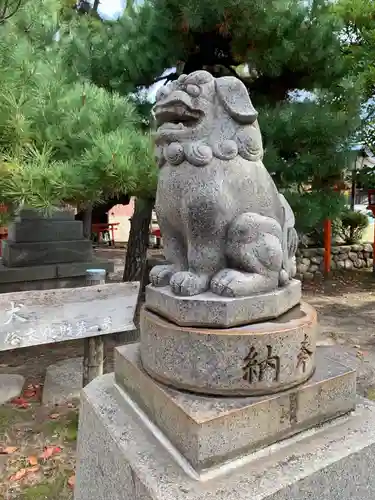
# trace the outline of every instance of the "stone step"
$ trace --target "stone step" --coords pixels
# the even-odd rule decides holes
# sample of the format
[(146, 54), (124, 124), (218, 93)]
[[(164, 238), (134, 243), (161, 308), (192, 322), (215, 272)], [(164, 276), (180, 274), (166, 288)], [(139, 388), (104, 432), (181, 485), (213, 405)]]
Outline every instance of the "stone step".
[(3, 241), (2, 256), (3, 264), (7, 267), (20, 267), (60, 263), (64, 263), (90, 261), (93, 257), (92, 241), (84, 239), (83, 240), (61, 241), (56, 241), (32, 243), (16, 243), (5, 240)]
[(58, 241), (67, 241), (84, 239), (83, 234), (83, 223), (80, 221), (69, 221), (54, 219), (25, 219), (9, 225), (8, 230), (8, 241), (19, 243), (47, 242)]

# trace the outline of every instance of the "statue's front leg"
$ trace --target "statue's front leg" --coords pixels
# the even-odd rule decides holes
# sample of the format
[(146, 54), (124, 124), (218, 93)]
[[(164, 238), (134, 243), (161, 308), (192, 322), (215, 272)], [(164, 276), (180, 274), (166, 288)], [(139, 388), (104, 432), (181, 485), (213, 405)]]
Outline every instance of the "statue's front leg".
[(178, 272), (172, 276), (170, 283), (173, 291), (176, 295), (189, 296), (196, 295), (209, 289), (212, 276), (225, 267), (226, 263), (225, 250), (225, 241), (226, 225), (224, 221), (220, 219), (220, 212), (215, 205), (205, 201), (203, 204), (194, 206), (189, 212), (187, 230), (188, 235), (187, 239), (188, 253), (188, 268), (186, 271)]
[(161, 229), (163, 241), (164, 256), (169, 264), (163, 265), (158, 265), (153, 267), (150, 273), (150, 281), (153, 286), (160, 287), (169, 285), (171, 278), (174, 274), (185, 270), (188, 268), (187, 251), (182, 235), (178, 233), (168, 224), (164, 223)]

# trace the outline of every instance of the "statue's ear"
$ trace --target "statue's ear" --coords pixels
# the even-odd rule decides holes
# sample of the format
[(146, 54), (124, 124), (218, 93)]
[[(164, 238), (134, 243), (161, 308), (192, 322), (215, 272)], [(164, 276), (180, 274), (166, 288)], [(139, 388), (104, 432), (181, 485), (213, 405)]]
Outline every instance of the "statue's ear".
[(223, 106), (229, 115), (235, 120), (243, 124), (252, 124), (257, 118), (258, 114), (252, 104), (247, 90), (244, 84), (237, 78), (230, 76), (217, 78), (215, 82), (216, 86), (216, 91)]

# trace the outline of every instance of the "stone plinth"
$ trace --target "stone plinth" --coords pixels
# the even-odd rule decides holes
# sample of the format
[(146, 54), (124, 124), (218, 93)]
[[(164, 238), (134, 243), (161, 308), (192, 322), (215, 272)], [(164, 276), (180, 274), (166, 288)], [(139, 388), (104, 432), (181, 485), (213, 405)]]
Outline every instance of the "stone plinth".
[(298, 304), (301, 299), (301, 283), (293, 279), (288, 285), (268, 293), (233, 298), (220, 296), (211, 292), (202, 293), (196, 296), (179, 296), (174, 294), (169, 286), (159, 288), (149, 285), (146, 289), (146, 301), (148, 309), (181, 326), (198, 326), (221, 327), (227, 328), (275, 318), (283, 314)]
[(171, 389), (156, 382), (147, 375), (141, 366), (139, 354), (139, 344), (134, 344), (116, 349), (115, 371), (117, 383), (124, 389), (179, 451), (196, 471), (219, 464), (236, 456), (259, 449), (325, 421), (354, 410), (356, 381), (355, 371), (347, 368), (323, 355), (317, 355), (317, 370), (312, 378), (297, 388), (270, 396), (237, 398), (204, 397)]
[(0, 293), (81, 286), (85, 284), (86, 269), (95, 267), (102, 268), (109, 272), (113, 272), (114, 268), (113, 263), (101, 260), (94, 259), (91, 241), (83, 237), (83, 222), (74, 220), (74, 213), (70, 211), (56, 211), (49, 217), (45, 217), (41, 214), (33, 210), (22, 210), (8, 229), (8, 239), (2, 241), (2, 258), (0, 264)]
[(22, 210), (8, 229), (8, 239), (3, 242), (2, 257), (3, 264), (7, 267), (23, 267), (27, 266), (77, 262), (86, 262), (92, 260), (93, 256), (92, 243), (83, 237), (83, 222), (74, 220), (74, 213), (70, 211), (56, 211), (49, 217), (44, 217), (38, 212), (31, 210)]
[(14, 242), (6, 240), (3, 242), (2, 257), (4, 265), (8, 267), (22, 267), (36, 265), (77, 262), (83, 262), (90, 261), (93, 257), (93, 252), (91, 240), (81, 239), (67, 241), (33, 242), (34, 243)]
[(232, 395), (252, 395), (272, 393), (290, 388), (307, 380), (313, 373), (315, 365), (316, 326), (317, 322), (315, 309), (303, 303), (275, 320), (228, 329), (210, 328), (181, 327), (152, 313), (144, 308), (141, 313), (141, 357), (144, 368), (152, 377), (161, 382), (177, 388), (207, 394)]
[[(220, 466), (198, 474), (171, 443), (137, 407), (129, 396), (114, 384), (113, 375), (105, 375), (92, 382), (83, 390), (78, 439), (78, 464), (75, 491), (75, 500), (194, 500), (309, 500), (313, 499), (336, 500), (340, 499), (361, 500), (373, 500), (375, 493), (375, 406), (372, 402), (360, 399), (354, 413), (314, 428), (254, 453), (239, 457)], [(332, 390), (332, 402), (337, 400), (338, 391)], [(226, 440), (225, 435), (217, 435), (217, 440)], [(238, 433), (243, 431), (239, 426)]]

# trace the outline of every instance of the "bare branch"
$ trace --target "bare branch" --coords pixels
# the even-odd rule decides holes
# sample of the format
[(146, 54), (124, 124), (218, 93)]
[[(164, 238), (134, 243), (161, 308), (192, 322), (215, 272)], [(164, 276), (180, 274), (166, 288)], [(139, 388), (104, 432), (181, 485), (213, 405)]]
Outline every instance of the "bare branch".
[(14, 15), (16, 14), (20, 7), (22, 2), (22, 0), (16, 0), (12, 6), (10, 4), (10, 0), (4, 0), (3, 6), (0, 12), (0, 25), (10, 18)]

